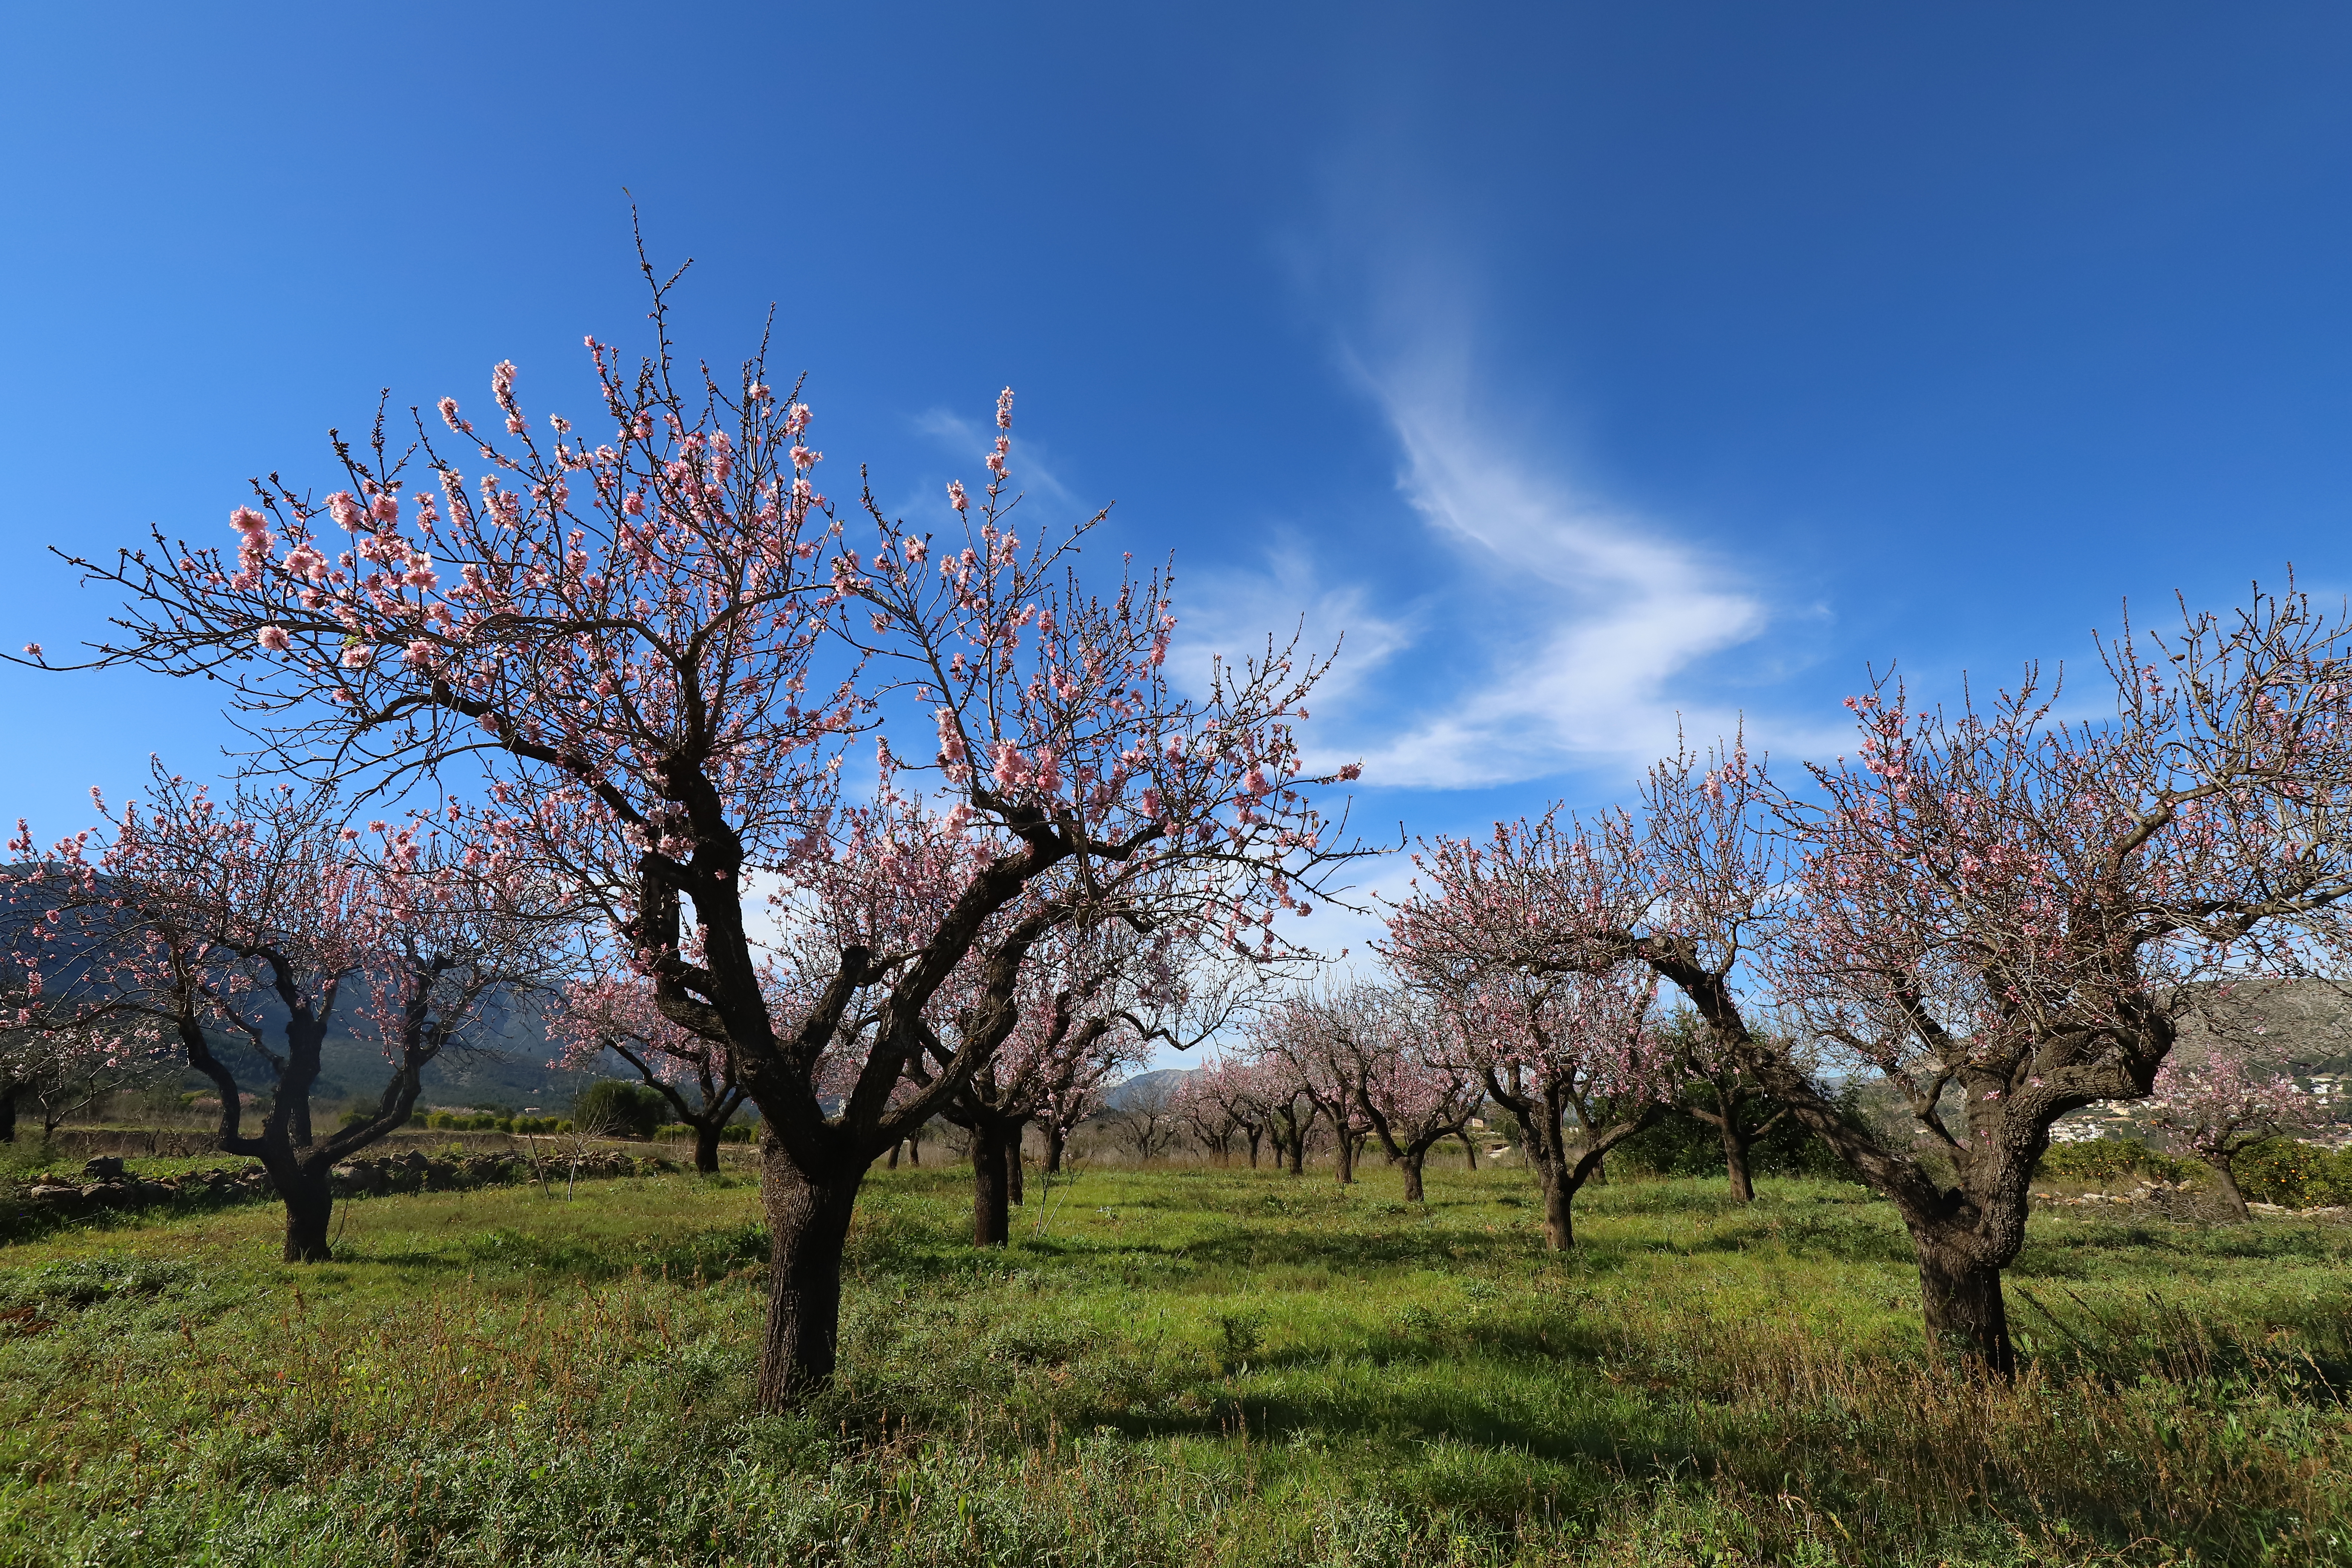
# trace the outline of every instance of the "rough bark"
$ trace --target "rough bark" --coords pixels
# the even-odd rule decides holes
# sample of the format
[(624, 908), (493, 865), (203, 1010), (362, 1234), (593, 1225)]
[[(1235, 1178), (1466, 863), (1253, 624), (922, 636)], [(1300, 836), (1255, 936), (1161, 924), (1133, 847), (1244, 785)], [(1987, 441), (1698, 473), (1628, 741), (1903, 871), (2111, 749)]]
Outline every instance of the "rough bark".
[(2244, 1223), (2252, 1221), (2251, 1209), (2234, 1173), (2231, 1161), (2227, 1158), (2212, 1158), (2206, 1161), (2216, 1173), (2226, 1203), (2235, 1222)]
[(1456, 1133), (1465, 1150), (1466, 1167), (1469, 1172), (1475, 1173), (1478, 1170), (1475, 1141), (1466, 1129)]
[(1404, 1201), (1414, 1203), (1425, 1203), (1423, 1175), (1423, 1170), (1425, 1150), (1410, 1149), (1400, 1162), (1402, 1172)]
[(1059, 1173), (1063, 1167), (1066, 1136), (1066, 1131), (1058, 1124), (1049, 1123), (1045, 1130), (1045, 1150), (1042, 1168), (1048, 1174)]
[(758, 1400), (762, 1410), (781, 1410), (829, 1381), (836, 1364), (842, 1263), (856, 1196), (864, 1173), (863, 1160), (847, 1160), (814, 1177), (796, 1168), (772, 1141), (762, 1162), (762, 1199), (770, 1227), (772, 1250), (770, 1300), (758, 1377)]
[(1952, 1352), (1963, 1361), (2007, 1379), (2016, 1373), (2015, 1352), (2009, 1334), (2000, 1267), (1975, 1262), (1964, 1249), (1942, 1245), (1915, 1233), (1914, 1238), (1922, 1289), (1923, 1310), (1930, 1342)]
[(1573, 1248), (1572, 1211), (1573, 1187), (1570, 1185), (1567, 1174), (1559, 1165), (1547, 1163), (1537, 1166), (1539, 1186), (1543, 1201), (1545, 1241), (1548, 1250), (1565, 1251)]
[(1750, 1167), (1750, 1139), (1738, 1125), (1735, 1118), (1727, 1118), (1718, 1126), (1730, 1194), (1735, 1202), (1746, 1204), (1753, 1201), (1754, 1194)]
[(1342, 1186), (1352, 1184), (1354, 1177), (1354, 1164), (1355, 1152), (1354, 1142), (1343, 1129), (1340, 1135), (1335, 1141), (1335, 1163), (1337, 1181)]
[(695, 1125), (695, 1165), (698, 1173), (714, 1174), (719, 1172), (720, 1125), (709, 1123)]
[(973, 1244), (978, 1247), (1003, 1247), (1009, 1241), (1009, 1215), (1006, 1148), (1002, 1131), (984, 1118), (972, 1126), (971, 1152), (973, 1179)]
[(287, 1212), (283, 1259), (289, 1263), (323, 1263), (331, 1260), (330, 1225), (332, 1214), (332, 1196), (328, 1172), (322, 1168), (306, 1168), (306, 1163), (282, 1164), (272, 1162), (267, 1166)]

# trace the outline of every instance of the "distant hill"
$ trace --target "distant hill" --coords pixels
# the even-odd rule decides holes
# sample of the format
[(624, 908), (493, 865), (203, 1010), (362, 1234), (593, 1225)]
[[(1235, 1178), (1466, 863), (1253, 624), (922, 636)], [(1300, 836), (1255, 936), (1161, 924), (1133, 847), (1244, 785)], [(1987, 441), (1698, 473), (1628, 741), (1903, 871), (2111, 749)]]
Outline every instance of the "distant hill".
[(1124, 1080), (1105, 1092), (1105, 1102), (1108, 1109), (1122, 1111), (1144, 1096), (1160, 1092), (1174, 1093), (1183, 1080), (1201, 1068), (1165, 1068), (1148, 1071)]
[[(510, 1005), (494, 1016), (482, 1050), (440, 1058), (424, 1068), (421, 1105), (479, 1107), (516, 1112), (530, 1108), (551, 1111), (564, 1108), (589, 1085), (603, 1077), (635, 1078), (635, 1070), (608, 1052), (594, 1070), (566, 1070), (548, 1066), (555, 1052), (539, 1019), (527, 1008)], [(377, 1043), (353, 1033), (340, 1006), (321, 1049), (320, 1075), (312, 1095), (313, 1106), (337, 1105), (353, 1099), (376, 1100), (393, 1071)], [(268, 1080), (265, 1066), (234, 1037), (215, 1038), (215, 1050), (236, 1069), (240, 1084), (257, 1089)], [(280, 1026), (284, 1011), (273, 999), (268, 1005), (269, 1026)], [(210, 1088), (209, 1081), (191, 1073), (186, 1088)]]

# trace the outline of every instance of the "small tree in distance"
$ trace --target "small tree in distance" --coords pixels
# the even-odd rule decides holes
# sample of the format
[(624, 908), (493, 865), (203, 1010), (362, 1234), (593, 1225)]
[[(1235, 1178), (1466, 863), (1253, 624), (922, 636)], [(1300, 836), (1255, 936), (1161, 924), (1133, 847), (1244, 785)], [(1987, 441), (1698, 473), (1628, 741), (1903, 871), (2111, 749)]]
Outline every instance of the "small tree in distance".
[(2234, 1169), (2238, 1158), (2257, 1144), (2280, 1136), (2311, 1131), (2326, 1121), (2331, 1109), (2323, 1094), (2305, 1089), (2252, 1040), (2236, 1033), (2201, 1034), (2178, 1048), (2158, 1071), (2149, 1105), (2151, 1121), (2214, 1172), (2235, 1219), (2243, 1222), (2252, 1217)]

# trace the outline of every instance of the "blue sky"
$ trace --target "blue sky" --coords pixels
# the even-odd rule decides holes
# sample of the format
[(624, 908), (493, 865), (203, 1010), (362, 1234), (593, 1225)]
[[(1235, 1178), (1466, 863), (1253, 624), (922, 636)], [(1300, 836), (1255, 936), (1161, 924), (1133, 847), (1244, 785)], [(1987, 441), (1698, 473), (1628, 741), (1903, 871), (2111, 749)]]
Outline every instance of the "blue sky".
[[(860, 461), (919, 519), (952, 475), (973, 479), (995, 389), (1019, 388), (1018, 455), (1036, 510), (1069, 515), (1117, 500), (1112, 542), (1177, 558), (1191, 648), (1237, 645), (1297, 619), (1348, 646), (1314, 724), (1318, 746), (1369, 762), (1360, 816), (1420, 831), (1466, 829), (1559, 799), (1612, 800), (1681, 721), (1706, 737), (1738, 717), (1781, 758), (1841, 749), (1840, 699), (1890, 659), (1931, 693), (2086, 652), (2122, 602), (2228, 605), (2293, 561), (2309, 587), (2341, 591), (2352, 480), (2352, 10), (2322, 5), (1007, 5), (18, 7), (7, 67), (2, 637), (67, 648), (110, 607), (40, 550), (135, 542), (149, 523), (215, 540), (253, 472), (325, 477), (325, 427), (363, 427), (375, 396), (484, 398), (490, 364), (512, 357), (533, 412), (587, 410), (581, 334), (629, 342), (641, 321), (624, 186), (664, 258), (697, 258), (682, 302), (688, 346), (730, 361), (776, 302), (780, 363), (805, 371), (835, 491)], [(44, 678), (8, 668), (0, 688), (16, 731), (0, 809), (49, 833), (81, 825), (88, 784), (132, 785), (150, 749), (200, 769), (225, 736), (206, 692), (124, 675)]]

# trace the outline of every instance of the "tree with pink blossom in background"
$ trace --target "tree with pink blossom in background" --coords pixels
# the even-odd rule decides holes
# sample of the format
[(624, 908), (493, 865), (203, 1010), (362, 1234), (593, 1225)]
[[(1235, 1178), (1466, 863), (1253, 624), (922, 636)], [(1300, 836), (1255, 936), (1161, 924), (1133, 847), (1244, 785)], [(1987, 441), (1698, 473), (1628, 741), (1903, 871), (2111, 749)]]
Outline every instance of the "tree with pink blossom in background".
[[(34, 885), (19, 880), (15, 896), (49, 899), (103, 924), (104, 941), (89, 952), (98, 988), (159, 1022), (174, 1036), (184, 1064), (214, 1080), (222, 1104), (216, 1147), (260, 1160), (287, 1211), (285, 1260), (308, 1263), (329, 1258), (332, 1167), (408, 1121), (428, 1062), (474, 1047), (492, 1008), (507, 1006), (549, 982), (560, 962), (562, 912), (515, 857), (451, 835), (448, 822), (424, 816), (350, 826), (335, 795), (281, 784), (239, 788), (226, 799), (159, 767), (147, 797), (110, 816), (104, 833), (61, 843)], [(391, 1072), (375, 1110), (331, 1132), (313, 1127), (311, 1098), (328, 1031), (338, 1014), (380, 1045)], [(247, 1132), (238, 1068), (214, 1046), (216, 1034), (236, 1039), (257, 1062), (271, 1100), (257, 1130)]]
[(2198, 1020), (2207, 1027), (2182, 1030), (2186, 1037), (2158, 1068), (2148, 1106), (2151, 1121), (2186, 1152), (2212, 1169), (2235, 1218), (2242, 1222), (2252, 1217), (2234, 1168), (2237, 1159), (2256, 1143), (2311, 1131), (2328, 1122), (2333, 1108), (2325, 1093), (2301, 1087), (2252, 1018), (2235, 1018), (2218, 1031), (2206, 1017)]

